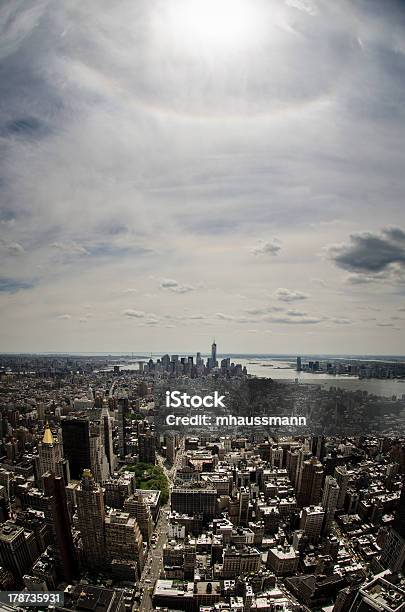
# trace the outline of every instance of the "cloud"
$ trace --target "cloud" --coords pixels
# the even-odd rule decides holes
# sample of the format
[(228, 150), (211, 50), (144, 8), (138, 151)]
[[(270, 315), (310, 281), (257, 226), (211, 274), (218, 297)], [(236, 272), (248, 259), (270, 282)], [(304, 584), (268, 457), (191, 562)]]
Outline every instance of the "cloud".
[(316, 15), (318, 11), (314, 3), (310, 0), (285, 0), (285, 4), (300, 11), (307, 13), (312, 16)]
[(290, 316), (291, 317), (303, 317), (307, 315), (307, 313), (303, 311), (299, 311), (295, 309), (291, 309), (286, 311), (286, 315)]
[(352, 323), (352, 322), (349, 318), (341, 317), (333, 317), (329, 320), (332, 322), (338, 325), (348, 325)]
[(257, 245), (250, 250), (255, 255), (269, 255), (274, 256), (278, 255), (278, 254), (281, 249), (281, 247), (277, 238), (274, 238), (270, 241), (259, 240)]
[(314, 277), (315, 278), (311, 278), (311, 282), (315, 284), (317, 284), (323, 287), (326, 287), (327, 285), (327, 284), (324, 280), (320, 278)]
[(279, 324), (294, 325), (298, 325), (317, 324), (322, 323), (325, 319), (321, 317), (303, 316), (305, 317), (295, 317), (283, 316), (277, 317), (273, 316), (266, 319), (270, 322)]
[(132, 294), (137, 292), (137, 289), (133, 288), (128, 288), (123, 291), (124, 294)]
[(246, 312), (251, 315), (263, 315), (274, 312), (280, 312), (284, 311), (284, 307), (274, 306), (266, 306), (264, 307), (263, 307), (247, 309)]
[(281, 306), (277, 306), (269, 305), (267, 306), (262, 307), (247, 309), (246, 311), (248, 314), (257, 315), (267, 314), (273, 312), (279, 312), (284, 311), (285, 308)]
[(160, 288), (166, 290), (181, 294), (190, 292), (195, 290), (195, 286), (185, 284), (181, 284), (177, 281), (173, 279), (166, 279), (161, 280), (160, 284)]
[(310, 296), (309, 294), (296, 290), (291, 290), (284, 288), (279, 288), (274, 292), (273, 296), (277, 299), (281, 301), (288, 302), (300, 301), (308, 299)]
[(351, 274), (346, 277), (346, 282), (352, 285), (365, 285), (374, 283), (379, 282), (385, 278), (384, 274), (369, 275), (357, 273), (358, 274)]
[(1, 249), (5, 255), (12, 256), (19, 256), (24, 254), (25, 253), (25, 249), (24, 248), (20, 243), (16, 242), (11, 242), (1, 241)]
[(0, 277), (0, 293), (14, 293), (20, 290), (24, 290), (32, 288), (35, 284), (32, 282), (26, 281), (15, 278), (4, 277)]
[(62, 320), (70, 320), (72, 318), (71, 314), (65, 313), (57, 316), (56, 318)]
[[(341, 268), (357, 274), (365, 275), (365, 282), (372, 282), (380, 278), (378, 274), (382, 273), (395, 264), (401, 266), (405, 266), (405, 255), (404, 232), (399, 228), (392, 227), (382, 229), (380, 233), (368, 232), (351, 233), (348, 243), (336, 244), (328, 246), (328, 252), (329, 256), (336, 265)], [(359, 277), (351, 277), (350, 282), (359, 283)]]
[(152, 318), (152, 317), (145, 320), (145, 325), (150, 326), (155, 326), (159, 324), (159, 320), (156, 318)]
[(62, 252), (68, 255), (72, 255), (83, 256), (90, 255), (90, 252), (83, 246), (75, 242), (65, 243), (59, 242), (55, 242), (50, 245), (52, 248)]
[(144, 318), (145, 316), (145, 312), (137, 310), (129, 309), (125, 309), (122, 313), (123, 316), (130, 318), (137, 318), (135, 319)]
[(235, 317), (226, 313), (219, 312), (215, 314), (217, 318), (226, 321), (235, 321), (236, 319)]
[[(384, 349), (372, 334), (339, 334), (339, 326), (320, 312), (349, 316), (359, 302), (381, 306), (380, 320), (387, 320), (397, 307), (402, 287), (393, 292), (379, 290), (382, 283), (402, 283), (404, 264), (395, 260), (376, 272), (344, 261), (359, 245), (348, 237), (359, 227), (399, 250), (405, 248), (403, 157), (405, 139), (404, 68), (405, 30), (401, 3), (385, 3), (382, 11), (376, 2), (297, 0), (244, 3), (262, 11), (260, 34), (245, 41), (221, 37), (221, 52), (177, 34), (186, 0), (147, 2), (122, 1), (118, 12), (114, 3), (98, 0), (68, 3), (39, 0), (4, 0), (0, 5), (0, 52), (1, 112), (0, 231), (7, 243), (23, 246), (25, 255), (16, 246), (2, 259), (1, 334), (4, 350), (57, 348), (79, 350), (132, 349), (133, 340), (127, 326), (136, 326), (138, 346), (145, 350), (159, 350), (179, 339), (163, 325), (168, 322), (187, 327), (187, 347), (199, 348), (204, 326), (215, 325), (224, 350), (243, 350), (246, 337), (238, 330), (274, 328), (272, 350), (286, 353), (303, 345), (306, 328), (315, 320), (326, 321), (311, 347), (322, 352), (376, 352)], [(85, 304), (90, 295), (97, 316), (86, 326), (60, 325), (56, 339), (43, 323), (68, 310), (76, 323), (85, 310), (74, 311), (72, 304)], [(324, 244), (343, 243), (342, 262), (334, 264), (316, 256)], [(265, 333), (250, 337), (252, 351), (266, 350)], [(403, 337), (398, 332), (383, 351), (398, 353)], [(171, 301), (188, 305), (187, 315), (167, 306)], [(277, 288), (290, 287), (288, 293), (272, 299), (269, 295)], [(311, 277), (325, 279), (327, 285), (311, 284)], [(126, 307), (145, 316), (121, 314)], [(177, 315), (171, 321), (163, 316), (170, 309)], [(173, 285), (159, 287), (160, 279), (174, 281)], [(221, 9), (208, 2), (216, 18)], [(247, 296), (243, 307), (235, 293)], [(204, 291), (197, 282), (201, 277), (207, 283)], [(82, 332), (95, 328), (91, 338)]]

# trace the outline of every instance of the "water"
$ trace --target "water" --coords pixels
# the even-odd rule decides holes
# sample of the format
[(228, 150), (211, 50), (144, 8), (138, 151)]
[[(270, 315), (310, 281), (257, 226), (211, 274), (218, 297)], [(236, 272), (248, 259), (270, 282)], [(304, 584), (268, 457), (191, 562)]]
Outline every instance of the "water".
[[(234, 355), (230, 354), (231, 362), (239, 363), (246, 367), (249, 374), (260, 377), (271, 378), (275, 380), (292, 381), (297, 380), (302, 383), (318, 384), (325, 388), (332, 386), (343, 388), (350, 391), (361, 390), (366, 390), (371, 394), (388, 397), (395, 395), (398, 399), (405, 395), (405, 380), (397, 379), (360, 379), (355, 376), (349, 376), (342, 374), (331, 375), (326, 373), (315, 374), (307, 372), (297, 372), (295, 368), (296, 364), (296, 356), (248, 355)], [(135, 370), (139, 369), (137, 359), (148, 360), (150, 356), (133, 355), (133, 359), (128, 359), (128, 362), (118, 360), (114, 362), (124, 368)], [(310, 356), (310, 358), (323, 360), (329, 357), (330, 360), (363, 360), (363, 358), (348, 356), (325, 356)], [(390, 361), (399, 360), (404, 361), (404, 357), (364, 356), (364, 360), (383, 361)], [(151, 354), (154, 361), (163, 355), (159, 354)], [(303, 363), (309, 360), (307, 356), (303, 356)], [(205, 360), (209, 355), (202, 354)], [(226, 356), (219, 355), (218, 360)]]
[(405, 393), (405, 380), (399, 379), (360, 379), (354, 376), (349, 376), (341, 374), (332, 375), (325, 373), (315, 374), (307, 372), (297, 372), (295, 369), (295, 361), (282, 360), (269, 358), (270, 359), (244, 359), (240, 358), (239, 363), (246, 366), (248, 373), (260, 377), (271, 378), (275, 380), (288, 380), (292, 381), (297, 379), (302, 383), (312, 383), (319, 384), (326, 388), (333, 386), (342, 388), (353, 391), (360, 389), (366, 390), (371, 394), (388, 397), (395, 395), (399, 398)]

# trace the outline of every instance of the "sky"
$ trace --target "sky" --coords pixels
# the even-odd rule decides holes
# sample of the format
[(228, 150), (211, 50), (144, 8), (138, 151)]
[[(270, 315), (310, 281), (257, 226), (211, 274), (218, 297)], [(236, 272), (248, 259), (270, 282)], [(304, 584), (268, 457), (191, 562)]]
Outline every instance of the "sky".
[(219, 353), (405, 354), (405, 4), (388, 0), (273, 0), (70, 0), (66, 2), (3, 0), (0, 10), (0, 350), (16, 352), (207, 351), (215, 336)]

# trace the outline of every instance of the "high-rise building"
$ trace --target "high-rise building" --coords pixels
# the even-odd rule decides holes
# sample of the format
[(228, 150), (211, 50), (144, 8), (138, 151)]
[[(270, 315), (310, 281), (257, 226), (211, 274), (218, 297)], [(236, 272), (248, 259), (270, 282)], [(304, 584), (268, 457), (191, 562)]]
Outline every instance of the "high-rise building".
[(239, 502), (238, 524), (241, 526), (247, 526), (249, 521), (249, 504), (250, 496), (248, 488), (241, 488), (238, 494)]
[(302, 361), (300, 356), (298, 356), (296, 362), (296, 370), (297, 372), (301, 372), (302, 370)]
[(73, 480), (80, 480), (85, 469), (89, 470), (91, 468), (90, 447), (90, 438), (89, 423), (88, 419), (84, 418), (67, 417), (61, 419), (62, 436), (64, 453), (65, 458), (69, 460), (70, 475)]
[(399, 501), (399, 505), (396, 511), (394, 520), (382, 552), (380, 561), (383, 567), (389, 568), (393, 572), (400, 572), (405, 566), (405, 484), (404, 482)]
[(101, 415), (101, 423), (104, 447), (105, 453), (109, 466), (109, 471), (111, 475), (114, 471), (116, 466), (116, 459), (113, 448), (112, 426), (111, 421), (111, 417), (109, 412), (108, 403), (104, 400)]
[(52, 546), (55, 553), (56, 568), (60, 577), (64, 580), (70, 582), (76, 574), (77, 562), (72, 535), (66, 496), (65, 486), (63, 478), (52, 473), (46, 473), (43, 477), (45, 495), (48, 497), (48, 504), (45, 513), (45, 519), (52, 533), (53, 539)]
[(284, 452), (282, 447), (272, 446), (270, 450), (270, 462), (272, 467), (281, 468), (282, 469)]
[(10, 571), (17, 580), (20, 580), (24, 574), (30, 567), (33, 560), (30, 554), (29, 548), (27, 544), (24, 528), (18, 526), (10, 521), (0, 525), (0, 566)]
[(152, 431), (147, 431), (143, 433), (140, 433), (138, 437), (139, 457), (139, 461), (143, 463), (154, 464), (156, 463), (156, 450), (155, 437)]
[(298, 456), (296, 464), (294, 484), (297, 489), (302, 472), (302, 468), (304, 461), (311, 458), (312, 457), (312, 453), (311, 452), (308, 448), (304, 446), (298, 450)]
[(110, 472), (110, 468), (105, 451), (104, 442), (104, 432), (100, 423), (96, 422), (90, 422), (90, 469), (96, 482), (104, 483), (109, 478)]
[(125, 500), (124, 505), (124, 511), (128, 513), (131, 517), (135, 518), (137, 522), (142, 535), (143, 541), (149, 544), (153, 533), (153, 522), (151, 513), (149, 507), (141, 493), (136, 492)]
[(127, 397), (123, 397), (118, 399), (117, 411), (118, 419), (117, 417), (118, 427), (118, 438), (119, 442), (118, 446), (119, 452), (119, 456), (122, 460), (127, 455), (126, 434), (126, 422), (129, 409), (129, 403)]
[(92, 569), (100, 568), (104, 567), (106, 563), (105, 552), (105, 541), (104, 528), (105, 512), (103, 490), (95, 481), (89, 469), (83, 471), (83, 476), (81, 482), (76, 491), (78, 523), (78, 527), (81, 535), (84, 565)]
[(135, 475), (130, 472), (124, 472), (110, 479), (103, 484), (105, 491), (105, 504), (111, 508), (122, 509), (127, 498), (134, 493), (135, 487)]
[(211, 346), (211, 356), (209, 360), (210, 369), (211, 368), (215, 368), (217, 365), (217, 345), (214, 338), (214, 340)]
[(340, 489), (337, 483), (336, 479), (331, 476), (326, 476), (323, 492), (322, 502), (322, 506), (325, 512), (324, 527), (324, 532), (327, 533), (329, 532), (337, 507), (339, 497)]
[(316, 505), (319, 503), (321, 495), (321, 488), (323, 476), (323, 467), (320, 461), (315, 457), (312, 458), (303, 462), (300, 473), (297, 490), (297, 504), (302, 507)]
[(350, 476), (345, 465), (341, 466), (337, 466), (334, 471), (334, 476), (339, 487), (339, 495), (337, 505), (337, 509), (343, 508), (348, 487)]
[(212, 519), (216, 513), (216, 506), (217, 494), (216, 490), (204, 489), (196, 489), (174, 488), (171, 495), (171, 505), (172, 511), (174, 511), (192, 516), (198, 514), (202, 514), (205, 520)]
[(38, 455), (37, 468), (38, 484), (42, 487), (42, 478), (45, 473), (49, 472), (63, 478), (66, 486), (69, 482), (69, 465), (67, 461), (63, 459), (59, 442), (53, 435), (47, 422), (42, 440), (38, 445)]
[(116, 510), (112, 510), (105, 518), (105, 538), (107, 559), (110, 563), (114, 560), (122, 560), (131, 561), (137, 566), (138, 576), (142, 573), (144, 560), (143, 553), (143, 542), (141, 533), (139, 527), (135, 518), (131, 517), (128, 513)]
[(311, 506), (303, 508), (301, 515), (300, 524), (300, 530), (304, 531), (304, 536), (306, 536), (310, 542), (316, 542), (319, 538), (321, 534), (325, 515), (325, 512), (323, 508), (319, 506)]

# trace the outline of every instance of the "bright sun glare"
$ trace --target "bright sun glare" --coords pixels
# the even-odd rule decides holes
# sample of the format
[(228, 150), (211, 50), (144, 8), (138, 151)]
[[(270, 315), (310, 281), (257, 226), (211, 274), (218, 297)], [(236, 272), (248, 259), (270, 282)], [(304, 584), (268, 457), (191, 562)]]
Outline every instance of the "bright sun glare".
[(253, 0), (171, 0), (165, 7), (167, 12), (165, 16), (166, 26), (176, 40), (177, 44), (188, 49), (204, 49), (230, 51), (242, 49), (255, 41), (262, 27), (261, 15), (258, 9), (258, 3)]

